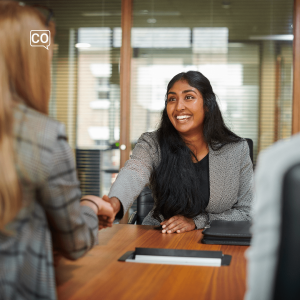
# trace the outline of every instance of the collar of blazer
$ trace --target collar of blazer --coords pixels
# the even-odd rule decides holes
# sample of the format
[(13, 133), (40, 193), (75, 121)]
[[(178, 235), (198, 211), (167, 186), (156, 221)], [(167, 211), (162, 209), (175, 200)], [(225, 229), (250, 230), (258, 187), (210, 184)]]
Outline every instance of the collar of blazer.
[[(228, 144), (225, 144), (223, 147), (218, 150), (213, 150), (209, 144), (208, 148), (209, 146), (209, 151), (210, 155), (221, 155), (227, 152), (226, 149), (227, 151)], [(217, 143), (216, 143), (217, 146), (221, 144)]]

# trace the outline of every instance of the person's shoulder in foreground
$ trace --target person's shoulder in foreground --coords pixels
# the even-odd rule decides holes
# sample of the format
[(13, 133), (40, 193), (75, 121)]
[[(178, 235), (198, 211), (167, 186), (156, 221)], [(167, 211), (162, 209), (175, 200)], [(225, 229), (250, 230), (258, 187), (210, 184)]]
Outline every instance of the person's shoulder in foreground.
[(245, 296), (245, 300), (266, 300), (271, 299), (278, 251), (280, 235), (280, 228), (281, 194), (284, 175), (291, 166), (300, 161), (300, 133), (287, 140), (279, 141), (259, 155), (255, 177), (255, 194), (253, 208), (253, 222), (252, 231), (253, 237), (250, 248), (247, 253), (248, 263), (248, 290)]
[(72, 151), (66, 140), (65, 130), (63, 125), (47, 116), (34, 110), (23, 104), (17, 104), (14, 109), (14, 136), (15, 160), (17, 172), (22, 190), (22, 207), (15, 218), (5, 228), (14, 235), (10, 236), (0, 233), (0, 294), (6, 299), (56, 299), (52, 249), (52, 244), (65, 258), (76, 259), (82, 256), (97, 243), (98, 221), (95, 213), (90, 207), (80, 206), (79, 201), (81, 195), (77, 178), (75, 164)]
[(55, 146), (53, 143), (57, 138), (67, 140), (64, 124), (61, 123), (44, 114), (37, 111), (29, 107), (23, 103), (20, 103), (14, 106), (14, 135), (17, 139), (21, 139), (23, 135), (29, 143), (29, 141), (36, 145), (37, 140), (44, 144), (46, 150)]
[(89, 229), (83, 227), (93, 228), (92, 241), (88, 241), (89, 246), (80, 251), (75, 250), (77, 242), (73, 241), (73, 248), (66, 235), (61, 244), (63, 254), (70, 259), (75, 259), (81, 256), (97, 242), (97, 219), (89, 207), (79, 206), (79, 202), (73, 200), (80, 200), (81, 194), (73, 152), (67, 141), (64, 125), (48, 116), (28, 107), (27, 105), (20, 103), (14, 108), (14, 131), (16, 155), (16, 160), (22, 185), (26, 184), (28, 188), (24, 189), (23, 194), (26, 203), (30, 203), (36, 196), (31, 193), (31, 190), (38, 189), (39, 193), (38, 195), (39, 201), (45, 211), (51, 228), (56, 230), (56, 234), (52, 237), (55, 243), (56, 236), (64, 230), (69, 232), (73, 235), (72, 239), (77, 238), (72, 232), (78, 224), (79, 221), (74, 223), (69, 223), (67, 219), (77, 217), (82, 219), (82, 213), (84, 216), (82, 221), (86, 225), (82, 226), (88, 233)]
[[(63, 171), (62, 169), (68, 165), (74, 165), (74, 172), (76, 172), (74, 159), (72, 150), (67, 142), (67, 138), (65, 130), (65, 125), (55, 120), (50, 117), (31, 108), (23, 103), (20, 103), (14, 107), (14, 124), (13, 131), (16, 153), (17, 165), (22, 166), (19, 172), (23, 181), (27, 181), (31, 184), (37, 184), (41, 185), (46, 184), (49, 174), (56, 171), (52, 169), (57, 162), (60, 170), (59, 174)], [(73, 178), (76, 178), (75, 173)]]

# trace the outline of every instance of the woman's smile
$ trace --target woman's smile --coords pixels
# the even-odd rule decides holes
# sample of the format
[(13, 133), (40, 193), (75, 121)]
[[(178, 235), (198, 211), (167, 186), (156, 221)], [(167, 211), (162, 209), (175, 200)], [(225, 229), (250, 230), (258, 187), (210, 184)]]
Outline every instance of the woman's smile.
[(190, 115), (180, 115), (176, 116), (177, 123), (178, 122), (182, 124), (187, 123), (189, 120), (190, 122), (190, 120), (192, 116)]

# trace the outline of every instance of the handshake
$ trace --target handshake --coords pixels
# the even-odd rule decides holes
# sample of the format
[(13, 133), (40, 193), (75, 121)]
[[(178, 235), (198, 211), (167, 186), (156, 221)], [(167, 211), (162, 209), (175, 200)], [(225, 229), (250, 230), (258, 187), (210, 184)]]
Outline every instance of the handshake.
[[(113, 222), (118, 212), (123, 209), (120, 202), (118, 198), (114, 197), (109, 198), (106, 194), (102, 198), (92, 195), (88, 195), (83, 197), (80, 201), (82, 205), (88, 206), (94, 210), (98, 217), (99, 223), (99, 230), (108, 227), (112, 227)], [(188, 218), (181, 215), (176, 215), (160, 223), (162, 227), (162, 233), (168, 233), (166, 234), (175, 233), (182, 233), (197, 229), (193, 218)]]
[(99, 229), (102, 229), (108, 227), (112, 227), (113, 222), (115, 219), (116, 214), (120, 211), (121, 207), (121, 203), (118, 199), (114, 197), (110, 198), (106, 195), (103, 196), (103, 198), (91, 195), (86, 195), (88, 196), (83, 196), (80, 201), (80, 205), (90, 207), (97, 214), (99, 222)]

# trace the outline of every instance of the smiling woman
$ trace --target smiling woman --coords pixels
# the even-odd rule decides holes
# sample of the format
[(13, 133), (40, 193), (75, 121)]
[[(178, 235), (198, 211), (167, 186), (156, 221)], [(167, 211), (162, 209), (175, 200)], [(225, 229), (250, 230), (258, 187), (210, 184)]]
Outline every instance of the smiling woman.
[(108, 200), (113, 203), (117, 217), (121, 217), (127, 210), (146, 185), (150, 185), (155, 203), (153, 208), (143, 221), (144, 225), (162, 225), (162, 233), (180, 233), (196, 229), (204, 228), (211, 220), (249, 220), (252, 197), (252, 185), (253, 169), (248, 146), (246, 141), (229, 130), (224, 122), (209, 80), (201, 73), (194, 71), (190, 71), (186, 73), (180, 73), (173, 78), (168, 85), (165, 105), (158, 131), (144, 133), (140, 138), (124, 168), (120, 172), (110, 191)]

